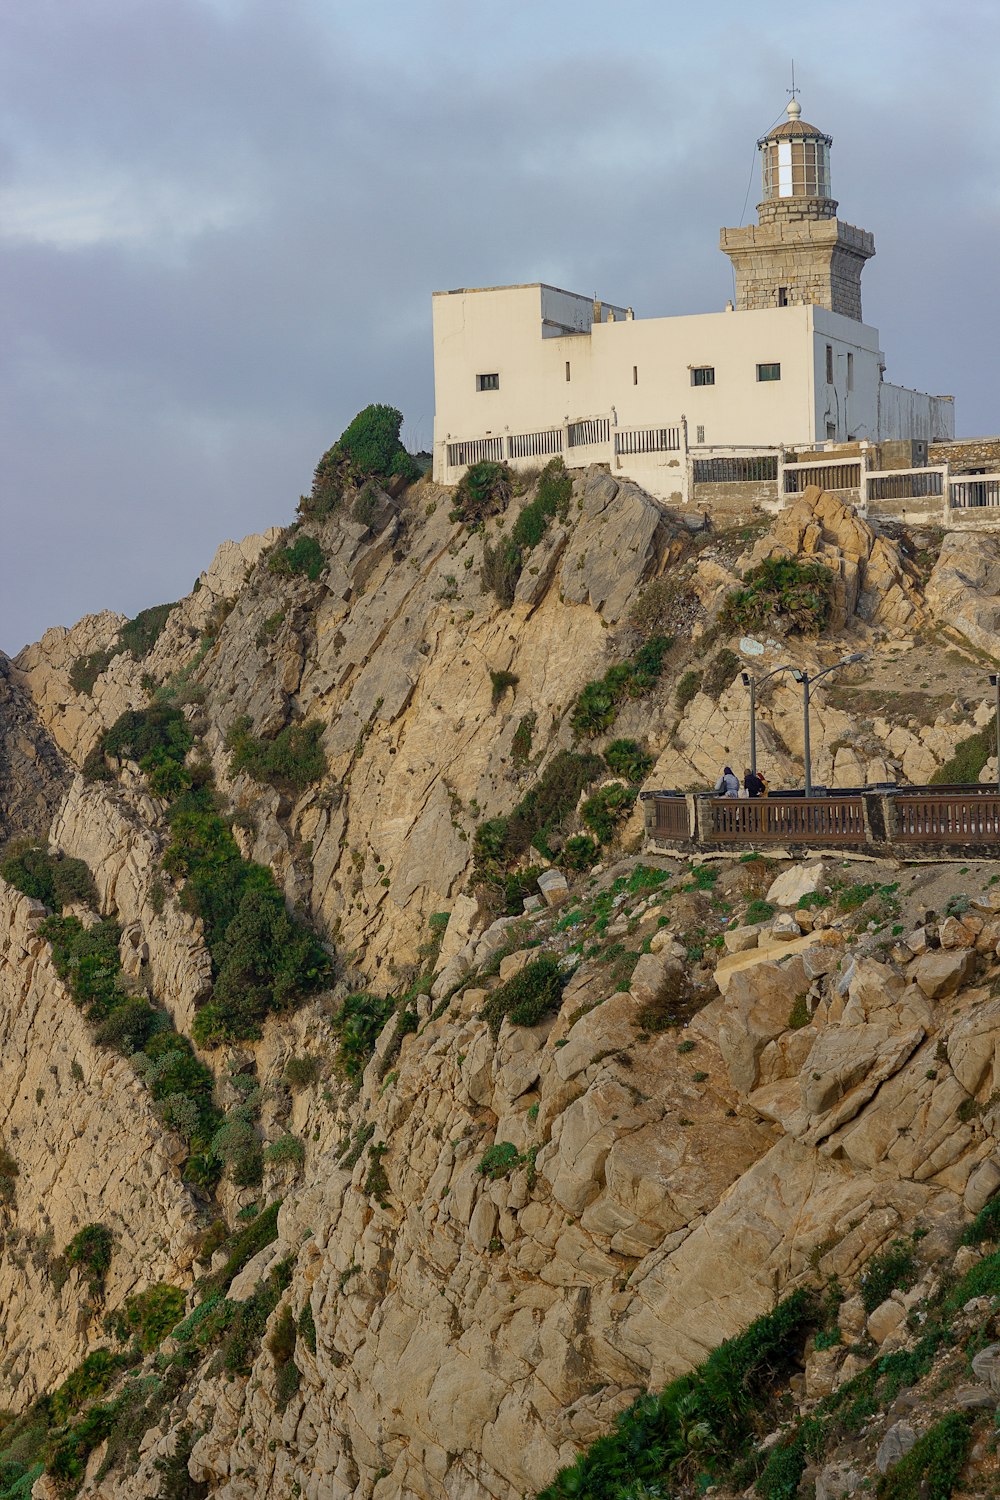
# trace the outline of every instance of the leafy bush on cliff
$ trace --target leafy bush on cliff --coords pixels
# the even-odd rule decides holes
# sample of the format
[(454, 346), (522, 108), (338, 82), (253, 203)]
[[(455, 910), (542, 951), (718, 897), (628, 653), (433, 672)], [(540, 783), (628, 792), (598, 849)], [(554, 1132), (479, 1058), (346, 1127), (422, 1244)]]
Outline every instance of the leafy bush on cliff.
[(483, 461), (469, 467), (456, 487), (452, 517), (473, 529), (505, 509), (512, 494), (514, 477), (512, 471), (502, 462)]
[(333, 1019), (333, 1028), (340, 1044), (340, 1067), (349, 1079), (356, 1081), (360, 1078), (368, 1061), (373, 1053), (378, 1037), (395, 1009), (393, 998), (360, 992), (347, 995)]
[(82, 860), (51, 852), (46, 848), (23, 841), (9, 847), (0, 868), (0, 877), (27, 896), (39, 901), (52, 910), (58, 910), (69, 904), (80, 903), (96, 908), (98, 900), (96, 887), (89, 869)]
[(654, 636), (649, 639), (634, 656), (609, 668), (603, 677), (587, 684), (579, 695), (571, 715), (571, 724), (576, 735), (594, 737), (606, 731), (617, 717), (622, 702), (627, 698), (640, 698), (654, 687), (663, 670), (664, 657), (672, 645), (671, 638), (664, 636)]
[(347, 486), (373, 477), (387, 479), (402, 475), (408, 485), (420, 477), (421, 469), (399, 440), (403, 416), (397, 409), (385, 404), (371, 404), (358, 413), (335, 444), (325, 452), (316, 467), (310, 496), (300, 498), (299, 514), (306, 518), (320, 520), (327, 518), (340, 504)]
[(793, 1369), (806, 1334), (815, 1318), (813, 1293), (800, 1289), (778, 1304), (774, 1311), (754, 1321), (742, 1334), (721, 1344), (699, 1367), (669, 1384), (659, 1393), (642, 1395), (619, 1417), (613, 1432), (599, 1439), (541, 1493), (537, 1500), (621, 1500), (633, 1494), (668, 1492), (676, 1477), (692, 1479), (698, 1471), (708, 1476), (725, 1469), (727, 1455), (731, 1458), (750, 1433), (767, 1397)]
[(482, 1014), (495, 1038), (504, 1019), (508, 1018), (515, 1025), (534, 1026), (547, 1016), (558, 1011), (564, 987), (568, 977), (560, 967), (558, 959), (552, 955), (545, 955), (528, 964), (515, 975), (492, 991), (485, 1004)]
[[(513, 601), (524, 560), (524, 552), (532, 549), (542, 540), (552, 517), (566, 520), (573, 482), (560, 457), (555, 457), (547, 464), (539, 477), (534, 497), (523, 509), (515, 522), (509, 537), (501, 536), (494, 547), (485, 542), (481, 575), (484, 588), (492, 591), (502, 605), (509, 606)], [(472, 487), (487, 493), (486, 481), (491, 475), (503, 502), (494, 508), (503, 508), (509, 496), (512, 477), (504, 465), (477, 465)], [(476, 524), (494, 511), (492, 503), (480, 501), (477, 494), (467, 500), (460, 486), (456, 498), (456, 514), (471, 524)], [(496, 479), (494, 471), (504, 470), (503, 480)], [(470, 468), (462, 483), (473, 473)]]
[(180, 709), (168, 703), (154, 702), (145, 709), (127, 711), (118, 718), (86, 758), (83, 768), (84, 779), (95, 780), (109, 779), (112, 773), (106, 764), (109, 757), (136, 761), (149, 778), (150, 788), (158, 795), (175, 795), (191, 783), (191, 776), (183, 762), (193, 743), (193, 735)]
[(996, 726), (991, 724), (960, 741), (956, 746), (953, 756), (931, 775), (930, 784), (938, 785), (961, 784), (965, 785), (978, 783), (980, 775), (987, 761), (995, 752)]
[(134, 1335), (139, 1348), (144, 1354), (154, 1350), (176, 1326), (183, 1316), (186, 1298), (182, 1288), (165, 1283), (156, 1283), (127, 1299), (123, 1306), (112, 1318), (111, 1325), (117, 1337), (123, 1341)]
[(635, 802), (638, 794), (634, 787), (626, 787), (620, 784), (613, 784), (601, 788), (583, 803), (581, 810), (581, 819), (603, 844), (610, 842), (620, 822), (627, 816)]
[(557, 753), (536, 783), (518, 803), (509, 815), (485, 821), (478, 826), (474, 841), (476, 863), (480, 876), (496, 876), (500, 870), (512, 864), (533, 845), (550, 857), (547, 841), (574, 811), (582, 791), (603, 772), (603, 764), (599, 757), (565, 750)]
[(326, 769), (326, 757), (321, 744), (323, 725), (317, 721), (287, 725), (272, 739), (259, 738), (250, 733), (252, 721), (246, 716), (236, 720), (226, 736), (225, 746), (231, 753), (229, 772), (232, 777), (244, 771), (258, 783), (298, 791), (322, 777)]
[(632, 739), (617, 739), (609, 744), (603, 752), (606, 764), (613, 773), (622, 776), (631, 783), (637, 784), (643, 781), (655, 763), (655, 758), (638, 742)]
[(196, 1014), (194, 1029), (195, 1040), (204, 1046), (259, 1037), (262, 1019), (271, 1011), (286, 1009), (325, 986), (332, 975), (332, 961), (310, 929), (288, 914), (270, 869), (242, 859), (229, 827), (214, 810), (208, 789), (175, 804), (168, 814), (173, 837), (162, 862), (167, 873), (186, 878), (184, 897), (204, 922), (206, 943), (212, 958), (215, 981), (212, 997)]
[(317, 581), (326, 567), (326, 555), (317, 540), (309, 535), (299, 535), (289, 547), (276, 548), (268, 558), (268, 571), (274, 575), (282, 577), (304, 576), (311, 582)]
[(90, 695), (98, 677), (104, 672), (116, 654), (116, 650), (112, 647), (107, 650), (94, 652), (78, 656), (72, 663), (69, 673), (69, 683), (74, 692), (84, 695)]
[(147, 608), (131, 619), (122, 627), (117, 640), (117, 651), (129, 650), (137, 662), (149, 654), (159, 638), (170, 614), (176, 607), (176, 601)]
[(87, 1282), (92, 1295), (96, 1297), (103, 1296), (106, 1277), (111, 1264), (114, 1242), (112, 1232), (103, 1224), (93, 1223), (84, 1226), (71, 1240), (63, 1253), (63, 1259), (69, 1267), (79, 1267)]
[(731, 591), (724, 603), (719, 619), (723, 628), (733, 633), (760, 630), (773, 625), (783, 626), (791, 633), (817, 635), (826, 627), (832, 610), (836, 579), (832, 570), (819, 563), (803, 563), (794, 558), (769, 558), (750, 570), (744, 579), (742, 587)]

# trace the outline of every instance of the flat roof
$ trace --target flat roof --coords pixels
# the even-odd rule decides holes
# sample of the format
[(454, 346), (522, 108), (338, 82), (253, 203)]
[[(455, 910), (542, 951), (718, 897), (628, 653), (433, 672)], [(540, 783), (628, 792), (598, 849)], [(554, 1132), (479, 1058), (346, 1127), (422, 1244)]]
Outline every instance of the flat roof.
[(569, 291), (551, 284), (539, 282), (477, 287), (465, 287), (433, 292), (433, 297), (487, 293), (510, 290), (525, 290), (532, 289), (549, 290), (581, 301), (590, 302), (598, 300), (609, 305), (617, 306), (619, 304), (610, 304), (607, 299), (594, 297)]

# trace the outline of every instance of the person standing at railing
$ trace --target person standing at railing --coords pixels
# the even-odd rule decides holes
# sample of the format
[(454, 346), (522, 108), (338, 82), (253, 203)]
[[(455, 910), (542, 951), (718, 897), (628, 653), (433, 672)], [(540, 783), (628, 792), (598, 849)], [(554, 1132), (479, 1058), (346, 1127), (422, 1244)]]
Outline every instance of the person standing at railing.
[(766, 782), (762, 776), (747, 766), (744, 775), (743, 786), (748, 798), (753, 799), (766, 795)]
[(739, 794), (739, 781), (731, 767), (726, 764), (714, 787), (716, 796), (736, 799)]

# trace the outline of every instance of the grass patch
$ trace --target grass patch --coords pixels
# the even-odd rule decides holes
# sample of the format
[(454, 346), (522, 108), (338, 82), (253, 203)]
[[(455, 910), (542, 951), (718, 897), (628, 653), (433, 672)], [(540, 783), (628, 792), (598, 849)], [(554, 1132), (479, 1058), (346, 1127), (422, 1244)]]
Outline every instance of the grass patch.
[(50, 852), (47, 848), (21, 841), (8, 847), (6, 856), (0, 866), (0, 876), (23, 894), (41, 902), (51, 910), (60, 910), (67, 905), (80, 903), (95, 909), (98, 904), (97, 889), (88, 866), (81, 860)]
[(325, 774), (327, 762), (322, 745), (323, 725), (317, 721), (286, 725), (273, 739), (258, 738), (251, 733), (252, 720), (245, 716), (238, 718), (227, 734), (225, 744), (230, 753), (229, 775), (233, 777), (244, 771), (256, 782), (299, 793)]

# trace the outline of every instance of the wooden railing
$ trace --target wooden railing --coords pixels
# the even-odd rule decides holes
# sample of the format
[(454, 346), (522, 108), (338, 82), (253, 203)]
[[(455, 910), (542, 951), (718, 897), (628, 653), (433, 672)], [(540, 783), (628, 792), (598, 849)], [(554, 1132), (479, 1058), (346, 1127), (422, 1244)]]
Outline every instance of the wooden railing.
[(996, 792), (959, 792), (923, 793), (898, 794), (891, 799), (896, 815), (895, 838), (903, 842), (932, 842), (964, 845), (1000, 841), (1000, 795)]
[(712, 799), (708, 801), (712, 823), (703, 836), (729, 842), (797, 841), (860, 845), (867, 841), (862, 796), (809, 798), (784, 798), (769, 796), (756, 799)]
[(688, 839), (691, 835), (690, 820), (687, 802), (684, 797), (658, 797), (653, 800), (653, 815), (651, 831), (655, 837)]

